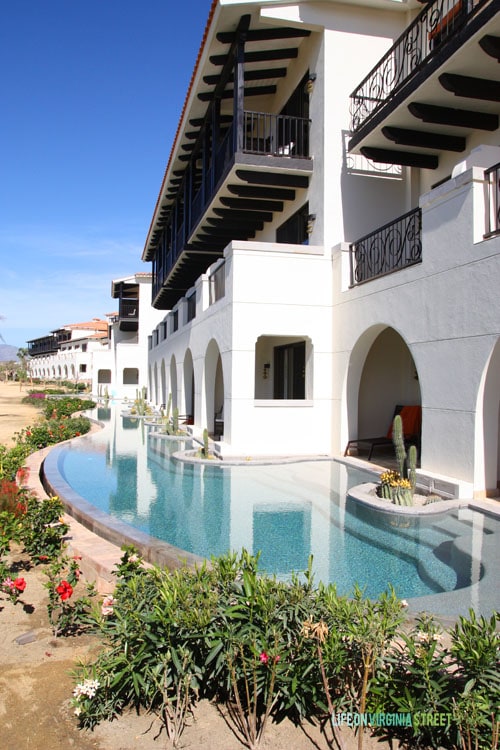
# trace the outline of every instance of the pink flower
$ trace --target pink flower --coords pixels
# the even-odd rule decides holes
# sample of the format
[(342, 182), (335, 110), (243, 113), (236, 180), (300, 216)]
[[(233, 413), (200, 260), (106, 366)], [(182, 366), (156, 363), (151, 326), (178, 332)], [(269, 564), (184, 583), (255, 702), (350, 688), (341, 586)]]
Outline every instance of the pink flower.
[(260, 662), (263, 664), (267, 665), (269, 660), (268, 654), (264, 651), (259, 655)]
[(111, 595), (107, 595), (103, 600), (101, 607), (101, 615), (106, 616), (113, 614), (113, 608), (117, 601)]
[(8, 577), (4, 580), (3, 585), (3, 586), (7, 588), (12, 590), (14, 587), (14, 583), (10, 577)]

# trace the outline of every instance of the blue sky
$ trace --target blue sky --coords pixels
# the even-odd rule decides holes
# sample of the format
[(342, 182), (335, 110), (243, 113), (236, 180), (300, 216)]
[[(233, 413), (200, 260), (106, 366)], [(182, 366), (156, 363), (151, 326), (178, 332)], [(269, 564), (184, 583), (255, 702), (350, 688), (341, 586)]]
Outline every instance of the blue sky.
[(140, 260), (142, 251), (212, 0), (87, 0), (81, 3), (74, 0), (30, 0), (26, 3), (8, 3), (3, 10), (0, 31), (0, 51), (2, 114), (0, 125), (0, 311), (0, 332), (5, 342), (17, 347), (62, 325), (103, 316), (117, 307), (110, 295), (111, 280), (151, 268)]

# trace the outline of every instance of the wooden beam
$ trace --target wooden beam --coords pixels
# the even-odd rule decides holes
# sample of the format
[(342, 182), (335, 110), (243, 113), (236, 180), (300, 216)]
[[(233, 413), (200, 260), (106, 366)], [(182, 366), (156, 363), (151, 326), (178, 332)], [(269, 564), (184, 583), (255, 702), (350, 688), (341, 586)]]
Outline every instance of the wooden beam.
[(499, 119), (498, 115), (482, 112), (444, 107), (417, 102), (413, 102), (408, 105), (409, 112), (415, 117), (422, 120), (423, 122), (490, 131), (496, 130), (499, 126)]
[(436, 169), (438, 165), (438, 157), (431, 154), (424, 154), (412, 152), (400, 151), (371, 147), (361, 147), (361, 153), (367, 158), (378, 163), (391, 164), (399, 164), (405, 166), (410, 166), (431, 169)]
[(491, 35), (485, 35), (479, 42), (481, 49), (487, 54), (495, 59), (500, 63), (500, 37)]
[(282, 212), (284, 205), (282, 201), (275, 201), (246, 199), (242, 199), (225, 197), (221, 197), (220, 201), (222, 205), (229, 208), (257, 210), (270, 211), (277, 211)]
[[(205, 118), (194, 118), (189, 120), (189, 124), (193, 127), (200, 127), (205, 123)], [(220, 124), (228, 124), (232, 123), (232, 115), (220, 115)]]
[[(286, 77), (287, 72), (287, 68), (266, 68), (268, 69), (248, 70), (244, 72), (244, 80), (247, 81), (263, 80), (267, 79), (282, 78)], [(221, 79), (220, 75), (208, 75), (203, 78), (204, 83), (208, 85), (217, 85)], [(234, 79), (234, 75), (230, 75), (228, 82), (233, 83)]]
[[(252, 30), (247, 31), (246, 38), (246, 42), (264, 41), (293, 38), (302, 38), (310, 36), (311, 32), (309, 30), (287, 27), (285, 28), (276, 28)], [(235, 37), (235, 32), (220, 32), (216, 35), (217, 41), (225, 44), (229, 44), (233, 42)]]
[(206, 224), (211, 228), (228, 229), (236, 229), (241, 228), (259, 230), (263, 230), (264, 223), (259, 215), (257, 219), (254, 213), (247, 212), (248, 218), (245, 217), (245, 211), (240, 212), (234, 211), (232, 217), (225, 217), (224, 219), (215, 217), (207, 217), (205, 220)]
[(307, 188), (309, 184), (309, 179), (307, 176), (286, 174), (274, 172), (260, 172), (237, 169), (236, 176), (241, 180), (253, 184), (271, 185), (278, 186), (296, 188)]
[[(294, 59), (298, 58), (298, 48), (287, 48), (285, 49), (264, 50), (262, 51), (246, 52), (244, 56), (244, 63), (261, 62), (265, 62), (273, 60)], [(224, 66), (228, 59), (228, 55), (215, 55), (210, 57), (210, 63), (217, 66)]]
[(496, 80), (492, 80), (472, 77), (447, 73), (445, 73), (439, 76), (439, 82), (446, 90), (451, 92), (456, 96), (497, 102), (500, 101), (500, 82)]
[[(277, 89), (277, 85), (266, 85), (268, 86), (252, 87), (244, 87), (244, 96), (247, 97), (267, 95), (276, 93)], [(198, 95), (198, 99), (202, 102), (214, 100), (214, 92), (200, 92)], [(219, 98), (225, 100), (232, 99), (234, 95), (234, 91), (231, 89), (225, 91), (219, 95)]]
[(292, 189), (267, 187), (257, 186), (255, 187), (243, 185), (236, 184), (227, 186), (230, 193), (239, 197), (256, 198), (265, 198), (281, 200), (295, 200), (296, 191)]
[(425, 131), (415, 130), (387, 126), (382, 128), (382, 132), (385, 137), (398, 145), (410, 146), (424, 148), (429, 148), (439, 150), (446, 150), (456, 152), (461, 152), (465, 150), (466, 140), (464, 137), (454, 136), (438, 133), (433, 133)]
[(273, 213), (271, 212), (262, 211), (242, 210), (226, 208), (214, 208), (213, 212), (216, 216), (224, 219), (228, 218), (229, 219), (236, 217), (244, 219), (248, 215), (264, 222), (270, 222), (273, 218)]

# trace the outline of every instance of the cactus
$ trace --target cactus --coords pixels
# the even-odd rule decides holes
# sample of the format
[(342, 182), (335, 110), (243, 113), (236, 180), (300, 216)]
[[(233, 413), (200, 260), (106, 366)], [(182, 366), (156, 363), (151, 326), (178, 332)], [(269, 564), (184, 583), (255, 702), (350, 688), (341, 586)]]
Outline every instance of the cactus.
[(204, 458), (209, 458), (209, 445), (208, 430), (206, 427), (203, 431), (203, 450), (202, 448)]
[(177, 407), (173, 409), (172, 424), (172, 434), (176, 435), (178, 433), (179, 429), (179, 412)]
[(407, 478), (410, 483), (412, 493), (414, 493), (416, 488), (416, 473), (417, 453), (417, 449), (415, 445), (410, 445), (408, 452), (408, 459)]
[(393, 422), (392, 438), (395, 450), (399, 473), (402, 477), (406, 477), (406, 452), (404, 443), (403, 426), (401, 415), (395, 415)]

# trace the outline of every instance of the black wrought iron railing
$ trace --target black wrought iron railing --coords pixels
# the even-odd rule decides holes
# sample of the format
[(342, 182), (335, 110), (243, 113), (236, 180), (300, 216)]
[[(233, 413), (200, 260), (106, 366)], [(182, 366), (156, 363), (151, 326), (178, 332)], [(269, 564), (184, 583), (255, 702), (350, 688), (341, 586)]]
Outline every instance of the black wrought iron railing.
[(139, 300), (136, 298), (121, 298), (119, 304), (119, 318), (123, 320), (125, 319), (132, 320), (137, 320), (139, 317)]
[(244, 112), (244, 152), (266, 155), (305, 158), (309, 157), (309, 119), (303, 118), (248, 111)]
[(350, 245), (351, 286), (356, 285), (410, 266), (422, 261), (422, 254), (421, 210), (417, 208), (358, 240)]
[(371, 118), (375, 112), (423, 66), (449, 40), (456, 31), (468, 23), (481, 6), (488, 4), (491, 0), (435, 0), (426, 4), (426, 6), (351, 95), (351, 132), (355, 132)]
[(488, 186), (488, 195), (487, 228), (486, 237), (500, 234), (500, 163), (484, 171)]

